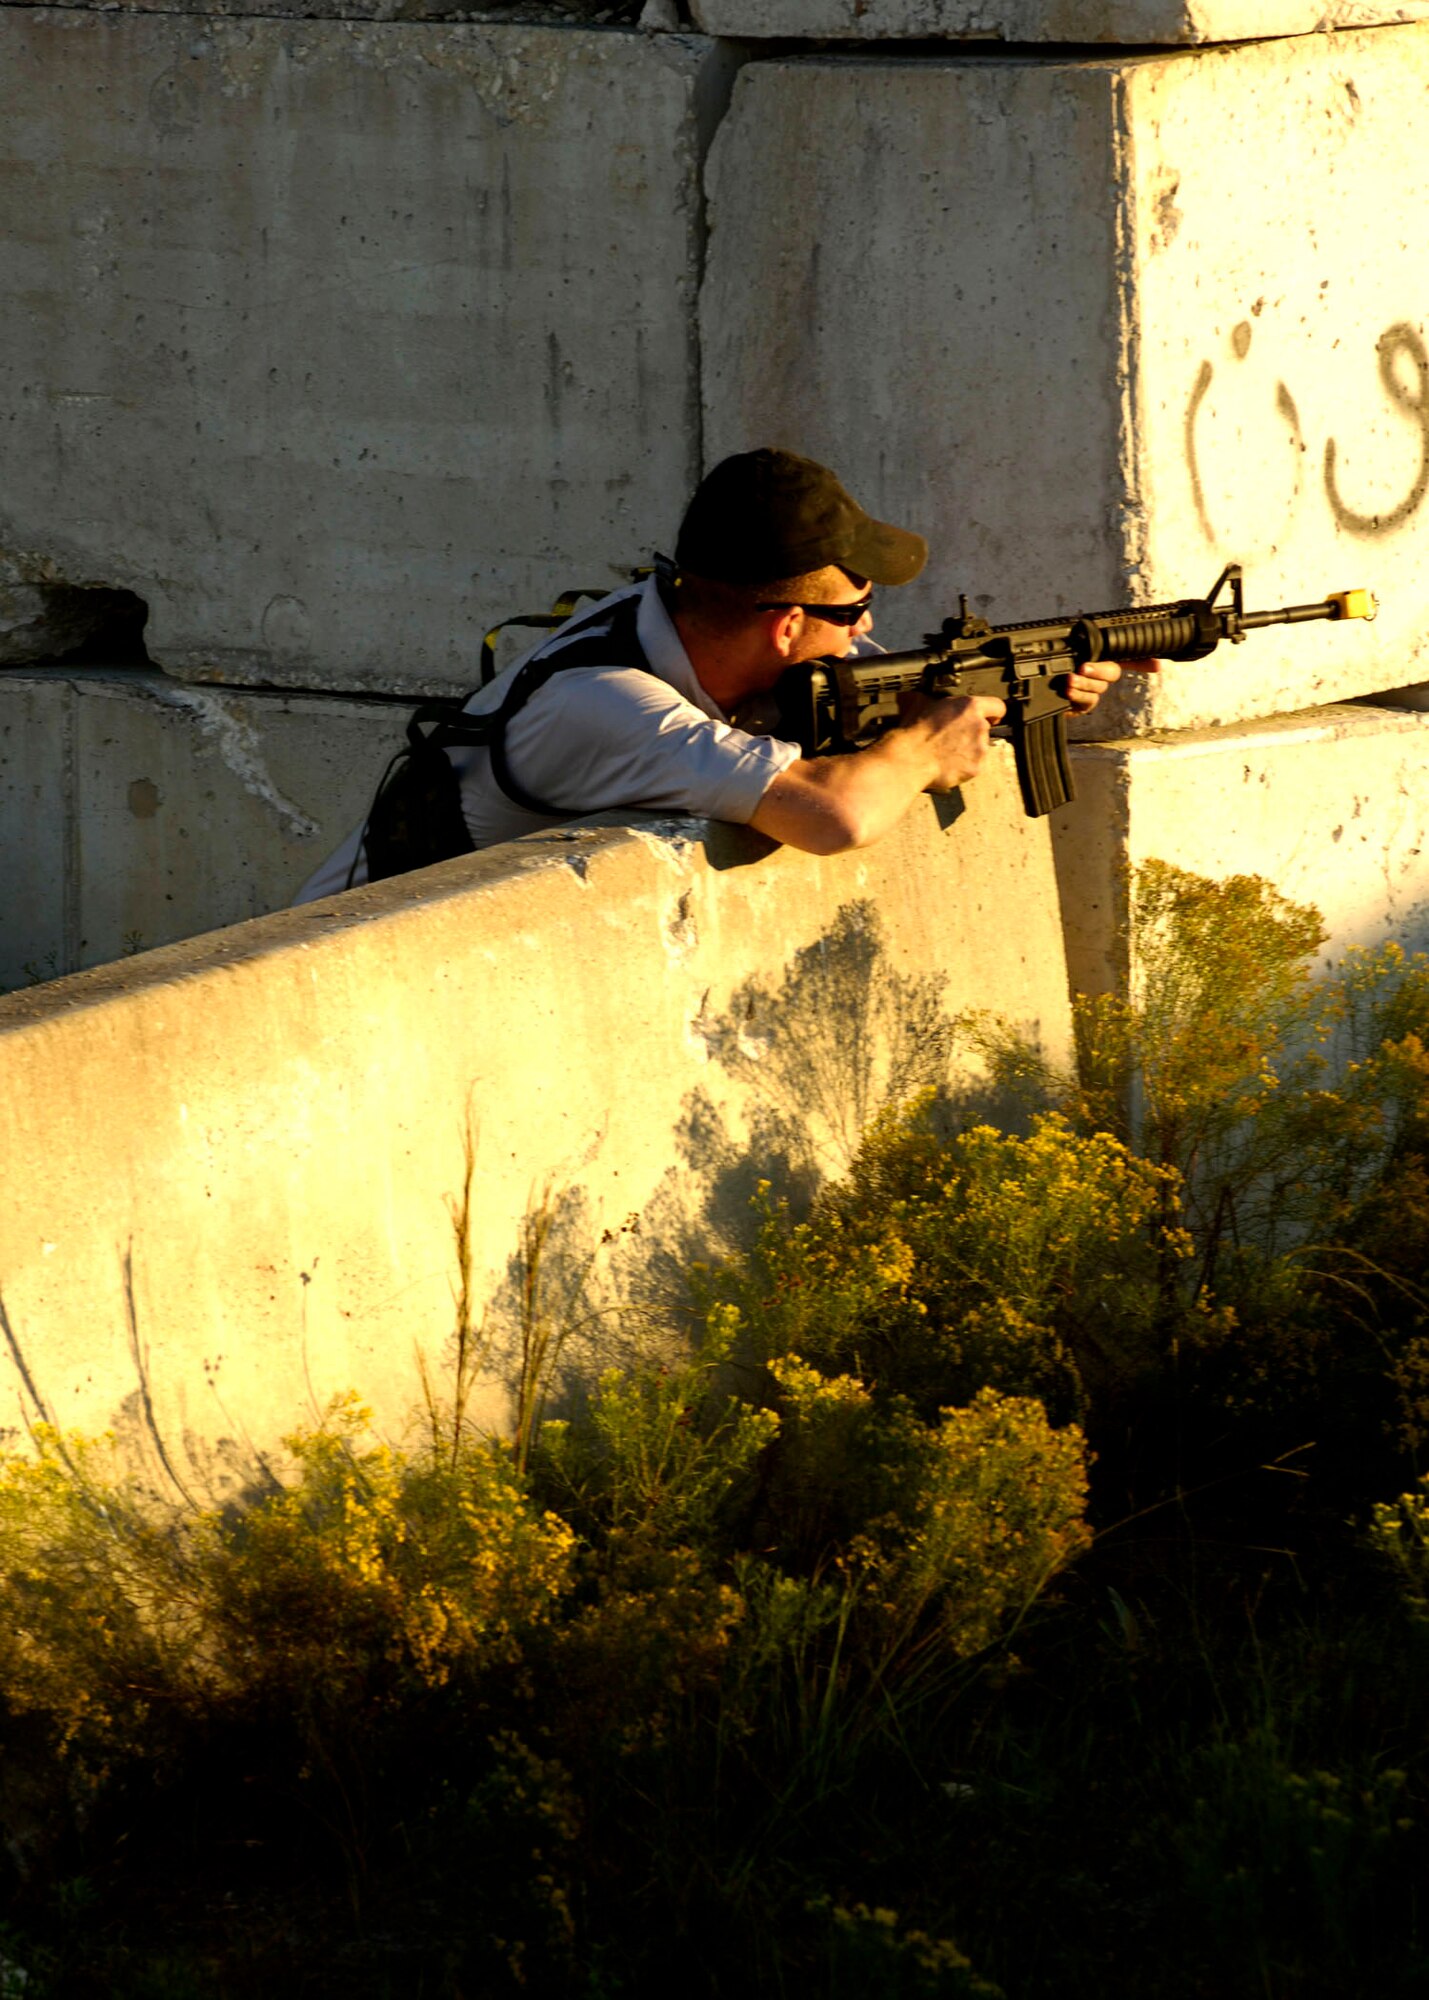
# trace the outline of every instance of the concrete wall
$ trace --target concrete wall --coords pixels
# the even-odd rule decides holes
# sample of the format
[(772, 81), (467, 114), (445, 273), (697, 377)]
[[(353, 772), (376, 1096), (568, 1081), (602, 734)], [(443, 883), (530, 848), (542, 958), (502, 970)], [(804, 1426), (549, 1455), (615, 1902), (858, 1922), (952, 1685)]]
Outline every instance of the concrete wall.
[[(569, 582), (604, 581), (670, 533), (696, 471), (726, 450), (777, 439), (831, 459), (872, 507), (927, 530), (935, 559), (880, 629), (912, 638), (964, 588), (993, 617), (1183, 594), (1238, 557), (1257, 605), (1366, 584), (1385, 600), (1379, 624), (1271, 635), (1101, 713), (1077, 760), (1083, 800), (1057, 827), (1064, 908), (1082, 982), (1113, 979), (1125, 870), (1153, 853), (1212, 874), (1257, 869), (1326, 909), (1338, 944), (1422, 924), (1423, 714), (1315, 705), (1424, 679), (1429, 460), (1422, 125), (1429, 23), (1319, 36), (1325, 9), (1167, 6), (922, 8), (874, 0), (817, 33), (1164, 35), (1295, 31), (1296, 38), (1141, 55), (874, 53), (748, 61), (725, 105), (742, 50), (689, 36), (465, 24), (314, 22), (0, 8), (0, 634), (9, 659), (57, 643), (77, 585), (135, 591), (149, 602), (152, 654), (178, 675), (6, 674), (0, 716), (20, 971), (156, 938), (280, 900), (371, 793), (393, 711), (293, 690), (466, 686), (484, 624)], [(11, 1427), (36, 1414), (124, 1434), (216, 1487), (334, 1391), (355, 1384), (395, 1427), (416, 1399), (418, 1354), (441, 1366), (456, 1279), (450, 1207), (474, 1145), (473, 1284), (494, 1344), (486, 1413), (507, 1395), (522, 1218), (545, 1206), (553, 1312), (581, 1313), (581, 1285), (668, 1279), (743, 1217), (752, 1179), (782, 1159), (795, 1177), (839, 1165), (880, 1097), (920, 1081), (944, 1009), (989, 1006), (1066, 1039), (1066, 985), (1048, 826), (1022, 820), (1004, 755), (949, 828), (928, 801), (870, 853), (822, 861), (682, 824), (553, 834), (312, 908), (270, 916), (0, 999), (0, 1293)], [(783, 33), (773, 0), (700, 0), (706, 26)]]
[(0, 7), (0, 397), (6, 450), (0, 496), (0, 585), (110, 585), (134, 590), (150, 604), (149, 653), (169, 671), (194, 678), (353, 690), (465, 686), (485, 626), (570, 584), (609, 583), (671, 532), (700, 462), (696, 305), (703, 136), (723, 104), (732, 57), (706, 40), (578, 28), (283, 21)]
[(1429, 19), (1427, 0), (691, 0), (696, 23), (711, 34), (758, 37), (848, 38), (869, 41), (899, 38), (943, 37), (1023, 43), (1203, 44), (1256, 38), (1296, 36), (1315, 31)]
[[(573, 28), (264, 20), (0, 7), (0, 391), (9, 447), (0, 492), (0, 595), (109, 583), (149, 600), (151, 654), (183, 677), (363, 690), (466, 685), (485, 624), (575, 581), (605, 582), (670, 536), (693, 476), (721, 451), (777, 435), (833, 459), (861, 492), (929, 529), (936, 553), (925, 584), (899, 604), (897, 636), (913, 636), (961, 589), (1006, 616), (1201, 591), (1228, 555), (1246, 561), (1258, 603), (1365, 583), (1385, 600), (1377, 628), (1275, 635), (1097, 717), (1100, 732), (1196, 726), (1299, 707), (1422, 679), (1429, 478), (1429, 360), (1420, 219), (1429, 196), (1429, 151), (1418, 140), (1429, 70), (1429, 23), (1104, 60), (977, 56), (751, 60), (723, 116), (740, 49), (696, 36)], [(1150, 33), (1146, 5), (1084, 9), (1077, 35)], [(6, 645), (53, 650), (26, 601)], [(1181, 11), (1199, 37), (1249, 29), (1202, 6)], [(1256, 0), (1260, 34), (1331, 19), (1288, 19)], [(1050, 32), (1055, 10), (1029, 8), (1022, 32)], [(700, 165), (718, 124), (705, 207)], [(889, 13), (887, 34), (924, 28)]]
[(1302, 708), (1424, 678), (1429, 660), (1429, 281), (1422, 218), (1429, 205), (1429, 151), (1421, 138), (1429, 74), (1429, 25), (1110, 59), (788, 58), (752, 63), (742, 72), (709, 164), (710, 249), (702, 312), (708, 454), (773, 436), (836, 462), (873, 504), (928, 531), (934, 552), (926, 574), (887, 614), (889, 632), (906, 642), (966, 592), (993, 619), (1200, 594), (1230, 557), (1244, 561), (1253, 605), (1304, 602), (1341, 587), (1371, 586), (1383, 601), (1377, 625), (1271, 631), (1198, 667), (1169, 670), (1144, 698), (1103, 704), (1093, 734), (1203, 726)]
[(0, 1350), (0, 1422), (14, 1427), (38, 1408), (83, 1429), (116, 1423), (138, 1452), (155, 1429), (187, 1478), (218, 1482), (336, 1391), (355, 1385), (395, 1428), (418, 1398), (417, 1353), (442, 1369), (457, 1272), (449, 1203), (462, 1189), (464, 1133), (474, 1141), (473, 1280), (503, 1361), (484, 1389), (488, 1416), (505, 1407), (513, 1265), (523, 1218), (549, 1189), (548, 1306), (571, 1300), (592, 1257), (598, 1280), (622, 1259), (654, 1284), (746, 1220), (754, 1179), (783, 1156), (793, 1172), (840, 1166), (877, 1103), (937, 1072), (936, 1022), (961, 1004), (998, 1005), (1064, 1048), (1069, 1022), (1048, 832), (1018, 818), (1009, 756), (1000, 752), (954, 825), (927, 799), (893, 836), (866, 852), (824, 861), (687, 821), (545, 835), (1, 999), (0, 1276), (9, 1355)]
[[(458, 0), (267, 0), (261, 11), (265, 17), (292, 20), (332, 18), (368, 21), (482, 21), (507, 27), (516, 12), (519, 26), (550, 25), (566, 28), (613, 23), (633, 25), (647, 9), (644, 0), (519, 0), (519, 9), (509, 0), (493, 0), (486, 6), (461, 5)], [(179, 11), (201, 16), (251, 17), (259, 11), (254, 0), (199, 0), (177, 11), (170, 0), (54, 0), (58, 6), (83, 10), (164, 13)], [(654, 15), (664, 24), (667, 13), (676, 17), (671, 27), (679, 27), (676, 0), (653, 0)], [(25, 4), (25, 0), (0, 0), (0, 5)]]
[(1193, 730), (1077, 746), (1072, 753), (1078, 800), (1052, 819), (1072, 985), (1089, 993), (1124, 989), (1127, 979), (1126, 928), (1131, 877), (1142, 862), (1158, 858), (1211, 878), (1257, 873), (1293, 900), (1316, 904), (1327, 922), (1326, 959), (1396, 936), (1412, 949), (1429, 949), (1429, 713), (1350, 703), (1216, 730)]
[(8, 670), (0, 680), (0, 989), (19, 987), (285, 907), (311, 871), (365, 813), (384, 763), (401, 738), (408, 708), (374, 701), (186, 685), (147, 669), (72, 668)]

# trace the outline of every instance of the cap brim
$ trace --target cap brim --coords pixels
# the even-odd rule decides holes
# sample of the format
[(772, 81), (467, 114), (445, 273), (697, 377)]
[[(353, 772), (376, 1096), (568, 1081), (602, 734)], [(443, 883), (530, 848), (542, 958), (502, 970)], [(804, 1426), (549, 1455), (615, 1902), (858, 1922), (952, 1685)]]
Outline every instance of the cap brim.
[(865, 516), (845, 560), (846, 566), (880, 586), (899, 586), (911, 581), (925, 566), (928, 551), (925, 539), (917, 534)]

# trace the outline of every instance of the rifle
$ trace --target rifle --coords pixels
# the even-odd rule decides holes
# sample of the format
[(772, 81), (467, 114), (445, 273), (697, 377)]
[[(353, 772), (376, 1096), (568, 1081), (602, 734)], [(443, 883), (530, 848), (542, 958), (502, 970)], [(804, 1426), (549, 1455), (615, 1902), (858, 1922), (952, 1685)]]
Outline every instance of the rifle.
[[(996, 696), (1005, 702), (1008, 716), (992, 733), (1013, 744), (1025, 813), (1042, 816), (1075, 798), (1065, 733), (1066, 694), (1056, 684), (1068, 673), (1095, 662), (1146, 659), (1192, 661), (1208, 656), (1223, 640), (1241, 644), (1249, 631), (1279, 624), (1375, 617), (1377, 604), (1368, 590), (1342, 591), (1316, 603), (1250, 613), (1244, 610), (1242, 567), (1229, 563), (1207, 597), (1092, 614), (994, 626), (969, 614), (966, 595), (959, 597), (960, 611), (916, 649), (838, 660), (815, 660), (786, 670), (772, 691), (779, 718), (766, 725), (810, 756), (861, 749), (899, 721), (898, 695), (914, 690), (933, 695)], [(1217, 600), (1228, 587), (1231, 601), (1218, 607)]]

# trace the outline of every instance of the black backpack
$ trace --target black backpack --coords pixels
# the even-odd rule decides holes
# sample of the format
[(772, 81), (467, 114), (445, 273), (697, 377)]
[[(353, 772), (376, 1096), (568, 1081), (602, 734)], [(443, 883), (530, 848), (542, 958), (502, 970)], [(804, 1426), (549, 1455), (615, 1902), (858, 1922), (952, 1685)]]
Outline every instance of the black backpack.
[[(476, 746), (488, 750), (493, 777), (512, 802), (534, 813), (555, 817), (570, 815), (526, 790), (513, 778), (505, 754), (505, 732), (512, 718), (556, 672), (580, 666), (647, 665), (636, 631), (640, 598), (634, 594), (617, 605), (607, 624), (589, 638), (570, 637), (549, 657), (540, 649), (519, 669), (498, 708), (479, 715), (465, 713), (466, 697), (425, 701), (408, 719), (406, 744), (395, 753), (381, 779), (361, 835), (348, 882), (365, 848), (370, 882), (382, 880), (473, 851), (474, 847), (462, 810), (460, 778), (447, 752)], [(610, 592), (582, 591), (565, 593), (550, 612), (508, 619), (487, 634), (481, 652), (481, 687), (489, 684), (495, 673), (494, 643), (498, 633), (510, 626), (549, 628), (566, 625), (579, 598), (600, 597), (602, 604)]]

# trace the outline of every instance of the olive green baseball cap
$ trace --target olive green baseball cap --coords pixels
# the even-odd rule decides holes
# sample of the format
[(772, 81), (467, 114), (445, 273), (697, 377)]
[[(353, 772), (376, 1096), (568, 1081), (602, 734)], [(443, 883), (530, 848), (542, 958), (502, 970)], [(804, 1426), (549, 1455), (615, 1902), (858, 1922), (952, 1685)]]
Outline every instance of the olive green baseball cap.
[(763, 448), (725, 458), (701, 482), (687, 508), (676, 546), (676, 564), (694, 574), (729, 583), (756, 584), (801, 575), (834, 563), (878, 585), (902, 585), (916, 576), (926, 562), (927, 546), (922, 536), (872, 518), (856, 503), (833, 472), (815, 461), (783, 449)]

